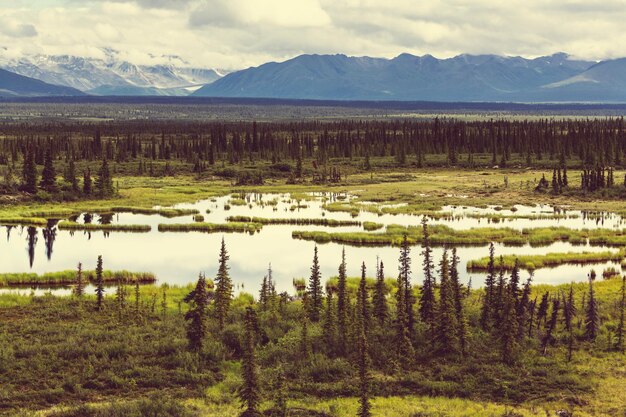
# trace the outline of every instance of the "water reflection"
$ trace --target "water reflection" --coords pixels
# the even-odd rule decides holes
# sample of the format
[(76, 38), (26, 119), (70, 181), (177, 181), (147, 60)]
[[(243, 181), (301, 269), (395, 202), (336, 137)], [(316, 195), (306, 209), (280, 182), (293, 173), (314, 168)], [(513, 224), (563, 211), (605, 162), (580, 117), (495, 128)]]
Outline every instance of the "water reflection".
[[(157, 229), (160, 223), (191, 223), (195, 221), (192, 215), (170, 218), (155, 215), (122, 213), (82, 213), (70, 219), (79, 222), (105, 224), (143, 224), (152, 226), (152, 232), (140, 234), (114, 232), (59, 230), (55, 221), (42, 228), (43, 244), (39, 240), (38, 228), (6, 226), (6, 241), (0, 241), (0, 272), (52, 272), (74, 268), (78, 262), (83, 262), (86, 269), (93, 269), (98, 255), (103, 255), (106, 269), (121, 269), (155, 273), (161, 282), (183, 285), (194, 281), (200, 271), (212, 278), (215, 274), (219, 244), (223, 234), (189, 233), (160, 233)], [(267, 271), (267, 266), (271, 261), (277, 291), (292, 291), (292, 278), (308, 277), (314, 242), (291, 239), (293, 230), (352, 232), (364, 230), (359, 226), (328, 227), (311, 225), (268, 225), (256, 234), (224, 234), (231, 259), (231, 270), (235, 284), (255, 293)], [(287, 194), (266, 194), (246, 193), (178, 205), (174, 208), (198, 210), (206, 222), (225, 223), (228, 216), (254, 216), (272, 218), (321, 218), (378, 222), (382, 224), (420, 225), (421, 216), (371, 212), (365, 203), (355, 219), (351, 213), (325, 210), (324, 205), (334, 202), (350, 204), (352, 195), (322, 193), (294, 198)], [(430, 223), (446, 225), (456, 229), (468, 229), (472, 227), (509, 227), (519, 230), (530, 227), (562, 226), (576, 229), (601, 227), (614, 229), (623, 227), (622, 217), (613, 214), (576, 211), (542, 205), (536, 206), (516, 206), (511, 208), (447, 206)], [(365, 261), (369, 270), (374, 271), (377, 256), (384, 262), (388, 277), (396, 276), (398, 249), (390, 247), (346, 247), (349, 275), (358, 277), (360, 262)], [(610, 262), (584, 266), (568, 265), (536, 271), (535, 283), (559, 283), (585, 279), (586, 273), (593, 267), (599, 272), (610, 265), (620, 270), (620, 264)], [(495, 245), (497, 254), (543, 254), (551, 252), (604, 251), (604, 247), (585, 244), (578, 246), (565, 242), (557, 242), (545, 247)], [(465, 284), (471, 279), (473, 288), (483, 285), (484, 273), (465, 271), (465, 262), (488, 255), (486, 246), (458, 248), (461, 278)], [(341, 254), (341, 244), (328, 243), (318, 246), (323, 277), (336, 276)], [(414, 246), (412, 255), (414, 268), (413, 282), (421, 282), (420, 249)], [(22, 237), (16, 238), (14, 228), (20, 237), (26, 230), (28, 260), (24, 259)], [(434, 248), (434, 259), (442, 255), (443, 248)], [(385, 207), (402, 207), (402, 205), (386, 205)]]

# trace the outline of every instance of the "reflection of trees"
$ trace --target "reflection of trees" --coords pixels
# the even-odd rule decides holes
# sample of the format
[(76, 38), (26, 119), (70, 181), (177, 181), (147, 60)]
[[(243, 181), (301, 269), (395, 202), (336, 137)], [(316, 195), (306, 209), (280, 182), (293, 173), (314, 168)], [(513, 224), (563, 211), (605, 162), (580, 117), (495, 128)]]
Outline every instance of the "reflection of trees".
[(31, 268), (33, 267), (35, 254), (35, 248), (37, 243), (38, 237), (38, 232), (35, 227), (29, 226), (27, 229), (27, 239), (28, 247), (27, 249), (29, 257), (29, 263)]
[(99, 216), (98, 223), (107, 225), (112, 223), (113, 215), (112, 213), (106, 213), (104, 214), (100, 214)]
[(48, 259), (49, 260), (50, 260), (53, 252), (53, 247), (56, 237), (56, 227), (48, 227), (44, 229), (43, 230), (43, 234), (46, 250), (46, 255)]
[(7, 242), (11, 241), (10, 240), (10, 237), (11, 231), (13, 228), (13, 226), (6, 226)]
[(93, 218), (93, 214), (89, 213), (85, 213), (83, 216), (84, 222), (85, 224), (89, 224), (92, 223)]

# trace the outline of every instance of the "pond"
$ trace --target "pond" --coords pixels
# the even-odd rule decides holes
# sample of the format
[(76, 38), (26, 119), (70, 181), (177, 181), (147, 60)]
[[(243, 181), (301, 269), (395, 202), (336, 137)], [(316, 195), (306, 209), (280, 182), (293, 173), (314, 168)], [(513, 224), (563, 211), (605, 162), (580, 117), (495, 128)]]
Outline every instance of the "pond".
[[(266, 225), (255, 233), (158, 232), (158, 224), (195, 223), (194, 215), (169, 218), (158, 215), (124, 213), (108, 214), (84, 213), (73, 218), (77, 222), (106, 223), (123, 225), (138, 224), (151, 226), (151, 232), (139, 233), (59, 230), (54, 221), (46, 228), (3, 226), (0, 230), (5, 235), (0, 240), (0, 272), (34, 272), (41, 273), (72, 269), (81, 261), (86, 269), (94, 269), (98, 254), (103, 256), (105, 269), (155, 273), (159, 282), (182, 285), (195, 281), (200, 272), (211, 278), (215, 275), (221, 238), (225, 239), (230, 258), (230, 272), (236, 287), (256, 294), (270, 263), (279, 290), (293, 291), (292, 278), (308, 278), (315, 242), (292, 239), (292, 231), (297, 230), (343, 232), (364, 231), (360, 225), (334, 227), (310, 225)], [(350, 212), (325, 211), (324, 204), (349, 202), (353, 197), (348, 194), (309, 194), (306, 199), (295, 200), (288, 194), (251, 194), (226, 196), (175, 206), (174, 208), (198, 210), (207, 223), (225, 223), (228, 216), (254, 216), (266, 218), (321, 218), (362, 222), (369, 221), (383, 224), (420, 225), (421, 216), (404, 214), (383, 214), (361, 211), (355, 218)], [(492, 207), (444, 207), (441, 211), (450, 214), (430, 220), (430, 224), (442, 224), (457, 229), (468, 229), (474, 227), (507, 227), (518, 229), (533, 227), (562, 226), (574, 229), (592, 228), (621, 229), (624, 221), (620, 216), (609, 214), (588, 214), (577, 211), (565, 211), (548, 206), (520, 206), (508, 210)], [(399, 249), (395, 247), (367, 247), (345, 246), (349, 276), (359, 276), (361, 262), (365, 261), (369, 276), (374, 276), (377, 258), (384, 262), (387, 277), (396, 277)], [(620, 263), (608, 262), (588, 265), (566, 265), (535, 271), (534, 282), (555, 284), (583, 280), (592, 267), (601, 275), (603, 269), (611, 266), (620, 271)], [(496, 254), (543, 254), (551, 252), (606, 251), (606, 247), (557, 242), (543, 247), (496, 245)], [(488, 256), (487, 246), (457, 247), (462, 281), (466, 283), (471, 279), (474, 287), (482, 285), (485, 273), (466, 271), (466, 261)], [(342, 244), (329, 243), (318, 245), (321, 268), (324, 279), (335, 276), (340, 262)], [(413, 283), (421, 282), (421, 248), (415, 245), (412, 249)], [(442, 254), (443, 248), (435, 247), (433, 251), (436, 264)], [(526, 279), (528, 273), (522, 272), (522, 278)]]

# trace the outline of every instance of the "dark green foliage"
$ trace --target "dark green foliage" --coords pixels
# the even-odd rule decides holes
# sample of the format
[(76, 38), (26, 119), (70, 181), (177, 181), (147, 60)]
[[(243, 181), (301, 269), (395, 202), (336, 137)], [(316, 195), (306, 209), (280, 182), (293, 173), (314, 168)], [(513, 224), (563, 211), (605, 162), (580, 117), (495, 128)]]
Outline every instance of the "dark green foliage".
[(481, 327), (486, 330), (491, 326), (491, 320), (494, 314), (495, 298), (495, 248), (492, 242), (489, 247), (489, 258), (487, 274), (485, 281), (485, 294), (483, 298), (480, 321)]
[(229, 271), (228, 262), (229, 258), (224, 239), (222, 237), (219, 258), (219, 263), (218, 270), (215, 281), (215, 296), (214, 307), (216, 316), (219, 324), (219, 328), (223, 330), (230, 309), (230, 305), (233, 297), (233, 286)]
[(101, 198), (106, 198), (110, 197), (114, 195), (113, 181), (108, 164), (107, 158), (102, 159), (102, 164), (98, 172), (98, 175), (95, 182), (95, 187), (96, 195)]
[(414, 329), (414, 323), (415, 321), (413, 308), (415, 303), (411, 282), (411, 265), (410, 248), (406, 234), (404, 234), (400, 250), (399, 263), (398, 287), (402, 286), (404, 293), (404, 304), (406, 320), (409, 333), (412, 334)]
[(24, 157), (22, 173), (22, 184), (21, 189), (26, 192), (33, 194), (37, 192), (37, 171), (33, 153), (34, 151), (30, 150), (24, 153)]
[(75, 296), (79, 298), (82, 298), (84, 294), (84, 287), (85, 283), (83, 279), (82, 263), (79, 263), (77, 268), (76, 279), (76, 285), (74, 291)]
[(388, 317), (388, 309), (386, 295), (386, 289), (384, 279), (384, 266), (382, 260), (377, 266), (376, 284), (374, 289), (374, 293), (372, 298), (373, 308), (373, 314), (380, 326), (384, 326)]
[(345, 247), (342, 250), (342, 261), (339, 267), (338, 272), (337, 299), (337, 319), (339, 342), (339, 350), (341, 354), (346, 354), (346, 349), (348, 306), (348, 297), (346, 285), (346, 270)]
[(242, 404), (246, 409), (246, 415), (252, 416), (256, 413), (261, 400), (261, 395), (259, 383), (258, 367), (255, 354), (256, 338), (256, 320), (253, 308), (249, 307), (246, 309), (245, 322), (244, 351), (242, 362), (242, 376), (243, 382), (238, 391), (239, 398)]
[(40, 184), (40, 187), (44, 190), (52, 193), (57, 191), (56, 176), (56, 172), (52, 155), (50, 148), (48, 148), (45, 155), (44, 162), (44, 167), (42, 172), (42, 176)]
[(86, 196), (91, 196), (93, 192), (92, 187), (92, 182), (91, 173), (89, 169), (88, 169), (84, 171), (83, 180), (83, 194)]
[(308, 295), (308, 308), (309, 319), (313, 322), (318, 322), (320, 319), (321, 312), (323, 308), (323, 293), (321, 281), (321, 276), (317, 245), (314, 248), (314, 254), (309, 281), (307, 289)]
[(440, 269), (440, 295), (437, 312), (437, 320), (435, 334), (435, 343), (438, 353), (445, 355), (452, 354), (460, 352), (460, 344), (456, 309), (455, 304), (454, 289), (449, 272), (449, 264), (447, 250), (444, 249), (443, 255), (439, 265)]
[(104, 291), (103, 270), (103, 262), (102, 257), (103, 256), (99, 255), (97, 260), (97, 264), (95, 272), (96, 274), (95, 290), (97, 299), (96, 304), (97, 310), (102, 310), (105, 290)]
[[(185, 314), (185, 320), (187, 323), (187, 339), (189, 342), (189, 348), (196, 351), (202, 350), (203, 343), (208, 331), (209, 294), (206, 279), (201, 273), (195, 288), (185, 297), (184, 302), (189, 305), (189, 309)], [(137, 298), (136, 303), (136, 308), (139, 308), (139, 301)]]
[(625, 327), (626, 293), (626, 275), (622, 275), (622, 282), (619, 306), (619, 319), (618, 326), (616, 332), (615, 349), (622, 352), (624, 351), (624, 337)]

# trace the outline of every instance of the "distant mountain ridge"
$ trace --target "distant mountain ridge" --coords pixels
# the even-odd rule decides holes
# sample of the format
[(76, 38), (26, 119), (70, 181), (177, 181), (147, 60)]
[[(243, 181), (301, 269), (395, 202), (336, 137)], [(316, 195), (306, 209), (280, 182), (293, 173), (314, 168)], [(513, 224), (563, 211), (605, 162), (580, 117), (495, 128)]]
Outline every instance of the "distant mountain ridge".
[(104, 49), (104, 59), (86, 58), (68, 55), (26, 55), (16, 59), (3, 57), (0, 50), (0, 68), (25, 76), (41, 80), (47, 83), (71, 87), (90, 94), (101, 95), (187, 95), (197, 89), (222, 77), (223, 73), (215, 69), (194, 68), (177, 56), (164, 57), (166, 64), (152, 65), (136, 65), (119, 58), (118, 53), (110, 49)]
[(452, 58), (438, 59), (430, 55), (418, 56), (402, 54), (392, 59), (361, 57), (349, 57), (345, 55), (302, 55), (281, 63), (273, 62), (232, 73), (192, 93), (200, 97), (257, 97), (291, 99), (349, 100), (458, 101), (504, 101), (543, 102), (626, 102), (626, 59), (597, 62), (571, 59), (567, 54), (559, 53), (533, 59), (492, 55), (460, 55)]
[(68, 87), (49, 84), (39, 80), (27, 77), (4, 70), (0, 69), (0, 97), (40, 97), (63, 96), (84, 96), (85, 94), (78, 90)]

